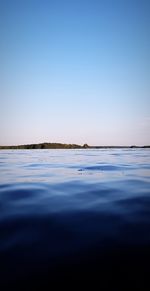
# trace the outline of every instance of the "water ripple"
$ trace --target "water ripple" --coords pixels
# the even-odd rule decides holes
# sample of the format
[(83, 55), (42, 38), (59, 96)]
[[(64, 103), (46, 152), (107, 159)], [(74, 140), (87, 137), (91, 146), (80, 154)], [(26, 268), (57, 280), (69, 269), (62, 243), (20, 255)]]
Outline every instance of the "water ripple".
[(119, 274), (120, 269), (127, 273), (131, 280), (131, 273), (145, 281), (150, 259), (150, 158), (149, 151), (135, 150), (102, 150), (88, 150), (57, 151), (45, 150), (43, 151), (8, 151), (0, 152), (0, 166), (1, 170), (0, 183), (0, 232), (1, 236), (0, 245), (0, 273), (4, 286), (9, 280), (11, 288), (20, 282), (35, 282), (36, 277), (37, 286), (43, 286), (44, 282), (50, 283), (53, 278), (65, 278), (74, 274), (81, 279), (85, 270), (88, 277), (94, 280), (102, 274), (101, 280), (107, 281), (111, 274)]

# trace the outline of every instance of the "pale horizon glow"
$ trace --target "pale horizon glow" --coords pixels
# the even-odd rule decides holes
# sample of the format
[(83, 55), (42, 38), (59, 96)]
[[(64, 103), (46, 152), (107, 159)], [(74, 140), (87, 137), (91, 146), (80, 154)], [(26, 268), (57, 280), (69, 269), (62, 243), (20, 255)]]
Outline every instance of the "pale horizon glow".
[(0, 0), (0, 33), (1, 37), (0, 56), (1, 65), (0, 70), (1, 83), (0, 88), (0, 145), (12, 145), (51, 142), (70, 143), (96, 145), (126, 145), (150, 145), (150, 17), (150, 0), (78, 0), (74, 1), (64, 0)]

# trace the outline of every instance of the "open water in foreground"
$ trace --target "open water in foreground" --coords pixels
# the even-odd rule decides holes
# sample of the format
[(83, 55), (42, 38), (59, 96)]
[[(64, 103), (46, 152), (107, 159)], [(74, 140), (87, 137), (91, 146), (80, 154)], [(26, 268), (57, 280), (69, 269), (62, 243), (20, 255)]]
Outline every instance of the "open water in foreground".
[(25, 286), (30, 290), (37, 287), (52, 286), (52, 283), (65, 283), (69, 281), (76, 282), (82, 281), (85, 285), (89, 282), (99, 283), (99, 290), (112, 290), (121, 289), (125, 285), (128, 291), (131, 287), (137, 290), (150, 290), (150, 149), (133, 149), (91, 150), (0, 150), (0, 284), (5, 291), (7, 286), (11, 290), (18, 287), (21, 291)]

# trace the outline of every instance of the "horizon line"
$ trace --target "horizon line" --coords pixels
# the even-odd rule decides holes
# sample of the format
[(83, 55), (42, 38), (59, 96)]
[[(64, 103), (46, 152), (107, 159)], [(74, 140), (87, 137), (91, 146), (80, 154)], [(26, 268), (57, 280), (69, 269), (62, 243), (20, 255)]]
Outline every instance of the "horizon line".
[(32, 148), (30, 149), (35, 149), (39, 147), (39, 149), (48, 149), (55, 148), (53, 149), (65, 148), (79, 148), (83, 149), (88, 148), (86, 149), (98, 148), (147, 148), (145, 147), (150, 148), (150, 145), (146, 144), (147, 145), (138, 145), (134, 144), (128, 145), (90, 145), (86, 143), (82, 144), (84, 145), (72, 143), (51, 142), (41, 142), (39, 143), (29, 143), (25, 144), (9, 145), (0, 145), (0, 149), (15, 149), (19, 148), (23, 149), (24, 146), (26, 148), (24, 149)]

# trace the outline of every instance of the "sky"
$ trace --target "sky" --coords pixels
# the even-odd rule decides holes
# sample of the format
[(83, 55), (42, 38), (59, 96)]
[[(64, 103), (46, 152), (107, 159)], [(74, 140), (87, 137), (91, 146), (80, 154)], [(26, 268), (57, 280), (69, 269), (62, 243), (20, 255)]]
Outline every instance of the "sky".
[(0, 145), (11, 145), (46, 142), (55, 142), (97, 145), (141, 145), (150, 144), (150, 16), (150, 0), (0, 0), (0, 141)]

